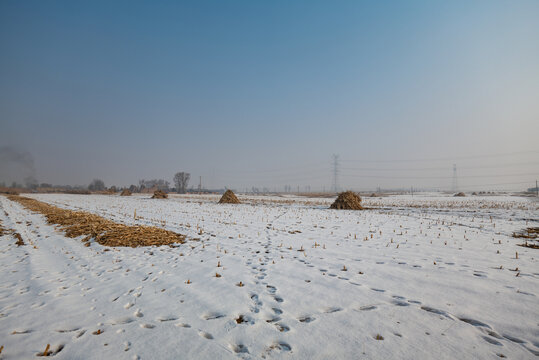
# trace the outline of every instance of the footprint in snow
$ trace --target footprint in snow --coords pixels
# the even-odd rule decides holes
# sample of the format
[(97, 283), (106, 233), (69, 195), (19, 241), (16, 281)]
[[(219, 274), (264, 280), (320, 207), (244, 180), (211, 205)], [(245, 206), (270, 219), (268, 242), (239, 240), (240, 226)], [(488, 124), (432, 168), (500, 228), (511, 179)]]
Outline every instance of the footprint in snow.
[(180, 323), (175, 324), (176, 327), (190, 328), (191, 326), (189, 324), (180, 322)]
[(326, 307), (322, 309), (323, 314), (324, 313), (333, 313), (338, 312), (343, 310), (342, 308), (338, 307)]
[(209, 333), (203, 331), (199, 331), (198, 335), (209, 340), (213, 339), (213, 336)]
[(245, 345), (241, 344), (229, 344), (228, 348), (229, 347), (234, 353), (249, 353), (248, 349)]
[(119, 317), (121, 318), (116, 318), (110, 321), (110, 324), (113, 325), (120, 325), (130, 323), (134, 321), (134, 319), (130, 317)]
[(292, 348), (288, 343), (280, 341), (277, 341), (270, 345), (268, 350), (286, 351), (287, 352), (292, 350)]
[(396, 299), (390, 302), (394, 305), (403, 307), (411, 305), (407, 302), (403, 301)]
[(279, 308), (272, 308), (272, 310), (273, 310), (275, 314), (279, 315), (283, 313), (283, 311)]
[(435, 314), (444, 316), (451, 319), (451, 317), (449, 314), (442, 310), (437, 309), (427, 306), (421, 306), (421, 309), (425, 311), (430, 312)]
[(482, 336), (484, 340), (491, 344), (499, 346), (503, 346), (503, 344), (496, 340), (490, 337), (486, 336)]
[(202, 317), (205, 320), (212, 320), (221, 318), (225, 317), (225, 314), (217, 312), (207, 312), (203, 314)]
[(458, 319), (460, 320), (471, 325), (479, 327), (485, 327), (490, 329), (491, 327), (488, 325), (480, 321), (474, 319), (462, 317)]
[(65, 333), (72, 332), (76, 331), (80, 329), (79, 327), (63, 327), (59, 329), (54, 330), (57, 332), (60, 333)]
[(78, 332), (74, 335), (73, 339), (77, 339), (83, 336), (86, 332), (86, 330), (82, 330)]
[(299, 317), (298, 316), (298, 321), (304, 323), (309, 323), (315, 320), (315, 318), (308, 315), (303, 315)]
[(515, 343), (522, 344), (526, 343), (526, 341), (520, 339), (507, 334), (502, 334), (503, 337)]
[(178, 317), (174, 315), (162, 315), (164, 316), (160, 316), (155, 320), (162, 322), (164, 322), (173, 321), (178, 319)]

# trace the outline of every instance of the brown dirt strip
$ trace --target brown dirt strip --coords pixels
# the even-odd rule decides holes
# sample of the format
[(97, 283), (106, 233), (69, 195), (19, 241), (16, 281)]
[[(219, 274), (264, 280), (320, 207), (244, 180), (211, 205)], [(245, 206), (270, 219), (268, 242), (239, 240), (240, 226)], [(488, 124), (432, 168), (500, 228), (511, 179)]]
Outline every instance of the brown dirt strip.
[(144, 225), (130, 226), (124, 224), (120, 224), (91, 213), (63, 209), (41, 202), (37, 200), (15, 195), (12, 195), (7, 198), (22, 205), (29, 210), (43, 214), (46, 217), (49, 224), (57, 224), (64, 231), (66, 236), (72, 238), (80, 236), (85, 236), (82, 241), (87, 242), (93, 238), (97, 242), (102, 245), (114, 247), (121, 246), (129, 247), (152, 246), (170, 245), (185, 242), (185, 236), (172, 231)]

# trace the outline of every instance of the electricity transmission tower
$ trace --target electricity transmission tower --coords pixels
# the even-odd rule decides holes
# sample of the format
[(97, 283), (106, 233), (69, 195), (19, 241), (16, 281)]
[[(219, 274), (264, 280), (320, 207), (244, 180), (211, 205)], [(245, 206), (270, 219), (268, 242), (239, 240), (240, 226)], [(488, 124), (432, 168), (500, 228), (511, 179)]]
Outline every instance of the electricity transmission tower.
[(335, 154), (332, 155), (333, 161), (333, 190), (336, 192), (338, 192), (338, 188), (339, 188), (338, 184), (339, 164), (339, 155)]
[(457, 192), (458, 190), (457, 173), (457, 169), (456, 164), (453, 164), (453, 175), (452, 186), (452, 190), (453, 192)]

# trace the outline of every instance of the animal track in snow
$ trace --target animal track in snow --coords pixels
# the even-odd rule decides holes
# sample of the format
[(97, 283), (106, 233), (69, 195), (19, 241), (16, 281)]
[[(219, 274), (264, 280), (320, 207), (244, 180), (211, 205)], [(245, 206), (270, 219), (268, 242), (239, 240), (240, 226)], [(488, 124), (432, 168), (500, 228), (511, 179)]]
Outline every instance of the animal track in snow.
[(249, 353), (248, 349), (245, 345), (241, 344), (229, 344), (229, 348), (235, 353)]
[(181, 322), (175, 324), (176, 327), (191, 328), (191, 326), (189, 324)]
[(298, 316), (298, 321), (304, 323), (309, 323), (315, 320), (315, 318), (308, 315), (303, 315), (299, 317)]
[(200, 331), (198, 332), (199, 336), (200, 336), (206, 339), (210, 339), (209, 340), (213, 339), (213, 336), (209, 333), (204, 331)]
[(225, 317), (225, 314), (218, 312), (207, 312), (203, 314), (202, 317), (205, 320), (213, 320)]

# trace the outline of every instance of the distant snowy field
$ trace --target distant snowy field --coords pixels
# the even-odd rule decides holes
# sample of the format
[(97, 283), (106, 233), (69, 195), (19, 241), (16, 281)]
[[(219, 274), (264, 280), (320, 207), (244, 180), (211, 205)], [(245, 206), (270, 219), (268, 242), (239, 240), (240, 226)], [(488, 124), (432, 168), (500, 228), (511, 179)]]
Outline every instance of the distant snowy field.
[(4, 228), (16, 229), (28, 245), (17, 247), (12, 236), (0, 236), (0, 346), (4, 346), (0, 359), (34, 358), (49, 342), (58, 359), (360, 359), (491, 359), (501, 357), (512, 359), (535, 359), (539, 354), (539, 250), (516, 246), (523, 240), (510, 237), (513, 232), (539, 225), (539, 203), (531, 198), (501, 196), (456, 198), (440, 194), (406, 195), (364, 199), (366, 211), (338, 211), (326, 209), (333, 199), (293, 197), (238, 196), (243, 205), (217, 205), (218, 196), (173, 196), (166, 200), (151, 200), (148, 195), (127, 197), (96, 195), (35, 194), (30, 197), (64, 208), (88, 211), (122, 223), (160, 226), (189, 236), (187, 243), (178, 247), (128, 248), (105, 248), (94, 242), (89, 248), (76, 239), (66, 238), (41, 217), (0, 195), (0, 215)]

